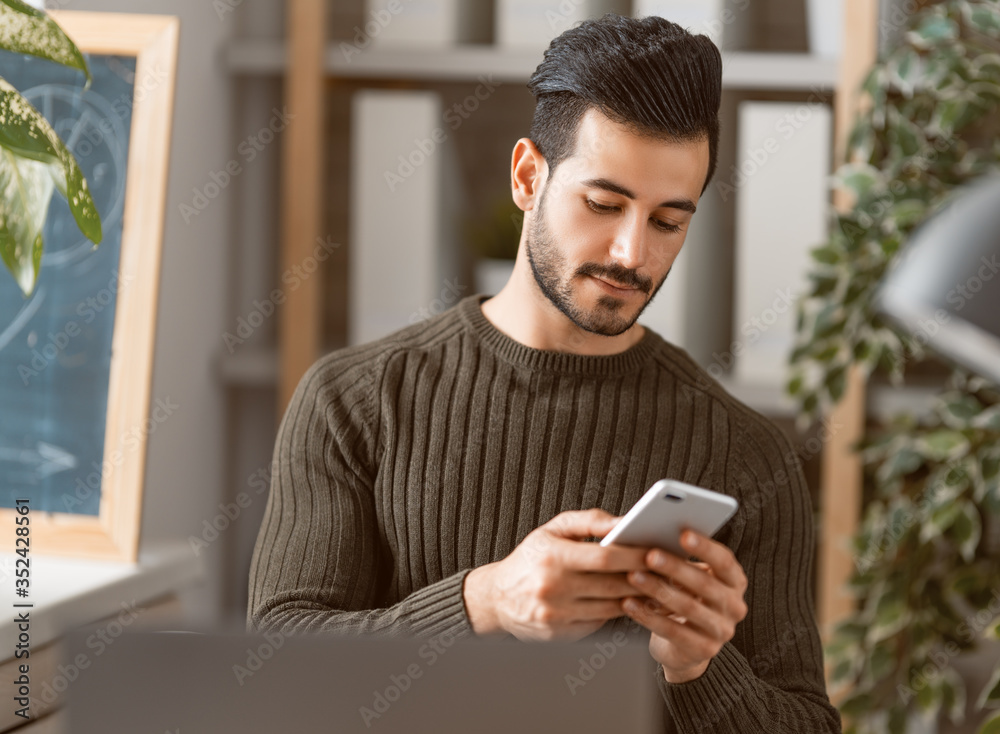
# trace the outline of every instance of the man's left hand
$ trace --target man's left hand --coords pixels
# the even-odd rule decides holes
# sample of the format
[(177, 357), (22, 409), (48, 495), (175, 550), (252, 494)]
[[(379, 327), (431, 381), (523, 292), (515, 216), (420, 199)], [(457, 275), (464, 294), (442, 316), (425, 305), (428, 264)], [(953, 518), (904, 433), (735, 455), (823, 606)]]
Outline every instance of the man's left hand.
[(711, 660), (734, 635), (736, 625), (746, 617), (748, 608), (743, 598), (748, 585), (747, 577), (732, 551), (721, 543), (689, 529), (682, 534), (682, 544), (702, 562), (688, 561), (662, 549), (650, 549), (645, 560), (650, 572), (630, 572), (627, 578), (640, 594), (622, 601), (623, 612), (651, 631), (649, 652), (663, 667), (666, 680), (672, 683), (682, 683), (701, 677)]

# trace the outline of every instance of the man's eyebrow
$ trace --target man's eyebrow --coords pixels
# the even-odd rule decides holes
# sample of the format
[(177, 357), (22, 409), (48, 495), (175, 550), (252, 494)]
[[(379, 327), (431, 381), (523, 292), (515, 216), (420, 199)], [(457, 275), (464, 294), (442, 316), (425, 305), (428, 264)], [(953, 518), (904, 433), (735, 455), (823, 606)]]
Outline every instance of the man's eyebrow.
[[(608, 179), (602, 178), (584, 180), (583, 185), (589, 187), (597, 188), (621, 195), (632, 200), (637, 198), (635, 194), (630, 190)], [(696, 212), (696, 204), (688, 198), (681, 198), (669, 200), (658, 204), (659, 208), (671, 208), (689, 212), (693, 214)]]

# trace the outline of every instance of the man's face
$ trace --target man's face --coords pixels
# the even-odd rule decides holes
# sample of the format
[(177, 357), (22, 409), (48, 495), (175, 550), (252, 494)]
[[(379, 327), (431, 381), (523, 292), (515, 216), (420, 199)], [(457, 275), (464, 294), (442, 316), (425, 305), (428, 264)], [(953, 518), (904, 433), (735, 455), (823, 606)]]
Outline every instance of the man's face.
[(707, 174), (709, 159), (709, 141), (673, 143), (639, 137), (592, 108), (581, 119), (573, 155), (563, 160), (543, 186), (539, 202), (526, 235), (526, 252), (537, 284), (546, 297), (577, 326), (586, 331), (616, 337), (630, 328), (662, 285), (681, 248)]

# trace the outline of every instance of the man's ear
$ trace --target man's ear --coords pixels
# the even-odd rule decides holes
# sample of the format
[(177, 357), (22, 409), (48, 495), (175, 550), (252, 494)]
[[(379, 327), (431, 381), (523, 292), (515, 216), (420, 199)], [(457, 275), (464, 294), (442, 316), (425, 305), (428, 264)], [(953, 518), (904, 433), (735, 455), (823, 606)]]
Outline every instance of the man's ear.
[(533, 142), (527, 138), (520, 138), (515, 145), (512, 156), (512, 172), (511, 176), (512, 194), (515, 203), (521, 210), (526, 212), (534, 209), (538, 201), (548, 170), (546, 161)]

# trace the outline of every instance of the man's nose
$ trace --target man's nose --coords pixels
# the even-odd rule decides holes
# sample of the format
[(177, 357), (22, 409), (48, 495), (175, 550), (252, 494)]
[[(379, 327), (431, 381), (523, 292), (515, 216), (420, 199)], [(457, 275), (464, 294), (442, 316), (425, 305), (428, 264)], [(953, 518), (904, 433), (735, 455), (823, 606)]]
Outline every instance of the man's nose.
[(637, 270), (645, 263), (647, 246), (646, 239), (647, 233), (646, 218), (640, 215), (624, 217), (616, 233), (611, 254), (620, 265), (631, 270)]

